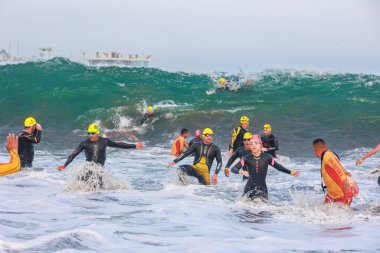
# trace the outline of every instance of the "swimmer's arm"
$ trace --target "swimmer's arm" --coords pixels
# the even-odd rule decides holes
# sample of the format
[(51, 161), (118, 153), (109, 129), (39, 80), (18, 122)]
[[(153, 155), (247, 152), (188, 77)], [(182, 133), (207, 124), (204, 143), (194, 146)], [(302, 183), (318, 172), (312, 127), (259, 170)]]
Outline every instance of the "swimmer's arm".
[(229, 159), (226, 165), (226, 168), (229, 168), (232, 164), (239, 156), (238, 152), (234, 152), (233, 154)]
[(222, 161), (221, 152), (219, 148), (217, 148), (216, 153), (216, 155), (217, 165), (215, 170), (215, 174), (218, 174), (220, 172), (222, 165)]
[(125, 149), (136, 148), (136, 145), (134, 144), (130, 144), (123, 142), (115, 142), (107, 138), (106, 140), (107, 142), (107, 146), (112, 147), (116, 147)]
[(233, 130), (232, 136), (229, 148), (229, 150), (233, 149), (233, 146), (236, 140), (238, 133), (238, 128), (237, 128)]
[(41, 131), (35, 130), (34, 134), (36, 135), (27, 134), (29, 135), (27, 135), (19, 136), (19, 142), (34, 143), (39, 143), (41, 139)]
[(275, 162), (273, 163), (272, 161), (272, 165), (271, 163), (272, 167), (273, 167), (278, 170), (282, 172), (287, 174), (291, 174), (291, 171), (285, 168), (285, 167), (273, 160), (271, 160)]
[(195, 144), (191, 146), (187, 149), (187, 150), (177, 157), (177, 158), (172, 162), (177, 163), (185, 158), (195, 151), (195, 146), (198, 146)]
[(380, 143), (377, 147), (367, 153), (361, 158), (356, 161), (356, 165), (358, 166), (359, 165), (366, 159), (369, 157), (370, 157), (380, 151)]
[(242, 167), (241, 161), (240, 163), (239, 161), (236, 165), (231, 168), (231, 172), (235, 174), (239, 174), (239, 172)]
[(76, 156), (84, 150), (85, 146), (84, 142), (83, 142), (77, 147), (79, 148), (75, 149), (73, 153), (69, 156), (64, 165), (65, 168), (73, 161)]

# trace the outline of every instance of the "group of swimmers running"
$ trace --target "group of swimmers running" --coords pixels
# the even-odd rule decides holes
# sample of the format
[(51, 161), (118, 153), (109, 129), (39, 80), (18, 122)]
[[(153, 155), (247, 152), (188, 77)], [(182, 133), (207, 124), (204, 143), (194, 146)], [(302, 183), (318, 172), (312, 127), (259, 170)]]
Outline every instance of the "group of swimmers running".
[[(276, 152), (279, 148), (276, 136), (272, 134), (270, 123), (263, 126), (264, 134), (260, 136), (249, 132), (249, 120), (248, 116), (241, 116), (240, 125), (233, 130), (228, 152), (228, 160), (224, 170), (225, 177), (230, 177), (230, 166), (238, 159), (241, 160), (231, 168), (231, 172), (235, 174), (241, 174), (246, 182), (243, 194), (251, 199), (259, 198), (264, 200), (268, 199), (268, 192), (266, 182), (266, 177), (269, 165), (282, 172), (296, 177), (300, 175), (299, 170), (288, 170), (276, 161)], [(194, 156), (193, 164), (189, 165), (180, 165), (177, 170), (178, 178), (183, 181), (185, 175), (197, 178), (199, 182), (204, 185), (217, 184), (217, 177), (222, 167), (222, 157), (220, 148), (213, 143), (214, 133), (211, 128), (206, 128), (202, 131), (197, 130), (194, 138), (188, 145), (185, 140), (188, 135), (188, 129), (183, 129), (180, 136), (173, 142), (171, 152), (176, 158), (167, 165), (168, 169), (188, 156)], [(321, 185), (323, 190), (327, 189), (325, 203), (338, 202), (348, 205), (352, 203), (353, 197), (358, 195), (359, 189), (356, 183), (351, 179), (351, 175), (341, 164), (338, 155), (328, 149), (323, 139), (314, 139), (313, 144), (313, 150), (316, 156), (321, 159)], [(42, 127), (32, 116), (24, 120), (24, 130), (17, 136), (9, 134), (7, 138), (6, 147), (11, 157), (10, 163), (0, 164), (0, 177), (17, 172), (22, 168), (33, 166), (34, 152), (33, 144), (40, 143), (42, 136)], [(141, 149), (145, 147), (142, 143), (130, 144), (122, 142), (116, 142), (100, 136), (100, 128), (94, 123), (89, 125), (87, 132), (88, 138), (80, 143), (63, 165), (56, 167), (60, 171), (64, 170), (80, 152), (85, 151), (86, 161), (104, 166), (107, 147), (116, 147), (126, 149)], [(367, 158), (380, 151), (380, 143), (377, 148), (369, 152), (356, 162), (357, 167)], [(211, 166), (215, 160), (217, 164), (214, 173), (210, 178)]]

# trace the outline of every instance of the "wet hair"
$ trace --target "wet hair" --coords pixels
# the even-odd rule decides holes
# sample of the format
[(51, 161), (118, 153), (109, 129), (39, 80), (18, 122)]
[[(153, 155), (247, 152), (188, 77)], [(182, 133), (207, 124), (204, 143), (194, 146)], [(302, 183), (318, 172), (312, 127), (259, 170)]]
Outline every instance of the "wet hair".
[(317, 145), (315, 144), (320, 144), (325, 145), (325, 141), (323, 139), (319, 138), (315, 139), (313, 142), (313, 146)]
[(181, 131), (181, 135), (182, 135), (189, 132), (189, 130), (185, 128), (184, 127)]

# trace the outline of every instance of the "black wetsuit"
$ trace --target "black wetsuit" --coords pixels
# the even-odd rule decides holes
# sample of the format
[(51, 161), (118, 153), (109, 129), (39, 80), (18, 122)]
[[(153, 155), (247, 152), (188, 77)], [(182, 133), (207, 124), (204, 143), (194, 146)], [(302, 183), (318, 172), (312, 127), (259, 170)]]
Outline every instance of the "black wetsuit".
[[(247, 168), (249, 173), (249, 178), (245, 186), (244, 191), (244, 195), (248, 193), (248, 198), (252, 199), (257, 197), (267, 199), (268, 197), (268, 193), (266, 183), (266, 177), (268, 169), (268, 165), (270, 165), (276, 169), (282, 172), (289, 174), (292, 172), (276, 162), (271, 155), (261, 152), (260, 156), (256, 157), (252, 154), (243, 157), (244, 164)], [(236, 174), (238, 174), (239, 170), (232, 169), (231, 171)]]
[[(215, 174), (218, 174), (221, 168), (222, 164), (221, 152), (218, 146), (212, 143), (207, 145), (202, 142), (197, 142), (191, 146), (183, 153), (177, 158), (173, 162), (177, 163), (186, 157), (194, 153), (194, 157), (193, 166), (189, 165), (185, 165), (179, 166), (179, 169), (187, 174), (187, 175), (192, 176), (197, 178), (199, 182), (206, 185), (210, 184), (210, 175), (209, 175), (214, 159), (218, 160), (217, 161), (217, 165), (215, 170)], [(206, 169), (203, 167), (207, 167)]]
[(106, 148), (107, 146), (111, 147), (115, 147), (127, 149), (132, 148), (136, 148), (136, 144), (129, 144), (122, 142), (115, 142), (107, 138), (105, 138), (99, 137), (98, 141), (97, 142), (93, 142), (88, 139), (81, 142), (77, 149), (74, 150), (74, 151), (68, 158), (64, 165), (66, 167), (73, 161), (76, 156), (84, 150), (85, 150), (86, 160), (86, 161), (91, 162), (97, 163), (103, 165), (104, 165), (106, 158)]
[(233, 130), (232, 135), (231, 141), (229, 146), (229, 150), (232, 148), (234, 152), (235, 152), (238, 147), (244, 146), (243, 139), (244, 134), (248, 132), (248, 129), (244, 129), (240, 126)]
[[(229, 168), (232, 164), (237, 158), (241, 158), (251, 153), (252, 153), (250, 149), (248, 150), (246, 150), (244, 146), (238, 148), (237, 149), (229, 159), (227, 163), (226, 168)], [(240, 162), (234, 166), (235, 170), (238, 169), (238, 170), (242, 167)], [(249, 178), (243, 175), (243, 180), (246, 179), (248, 179)], [(245, 171), (248, 169), (244, 166), (243, 169)]]
[(151, 114), (145, 113), (141, 119), (140, 121), (140, 125), (142, 125), (149, 120), (154, 116), (155, 116), (155, 114)]
[(31, 167), (33, 166), (34, 154), (34, 146), (33, 144), (41, 142), (42, 132), (36, 129), (35, 129), (32, 135), (23, 130), (19, 135), (18, 140), (18, 153), (20, 157), (21, 165), (21, 167)]
[(264, 136), (266, 135), (261, 136), (262, 141), (263, 143), (263, 147), (267, 148), (269, 150), (264, 152), (267, 153), (271, 155), (275, 158), (276, 158), (276, 152), (279, 148), (278, 141), (277, 137), (272, 134), (268, 135), (270, 136)]
[(190, 139), (189, 146), (189, 147), (193, 144), (198, 142), (202, 142), (202, 138), (195, 138), (191, 140)]

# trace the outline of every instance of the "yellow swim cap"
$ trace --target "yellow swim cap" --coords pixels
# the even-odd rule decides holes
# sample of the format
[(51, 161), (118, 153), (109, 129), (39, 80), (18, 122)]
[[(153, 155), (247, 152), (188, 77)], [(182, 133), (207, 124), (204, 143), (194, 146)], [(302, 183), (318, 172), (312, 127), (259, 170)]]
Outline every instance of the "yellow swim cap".
[(249, 118), (246, 116), (242, 116), (240, 119), (240, 123), (248, 123), (249, 122)]
[(243, 139), (250, 139), (252, 136), (253, 135), (249, 132), (246, 132), (243, 137)]
[(220, 78), (219, 77), (218, 82), (223, 85), (226, 83), (226, 79), (224, 78)]
[(271, 125), (267, 123), (268, 124), (266, 124), (263, 126), (264, 130), (268, 130), (271, 131)]
[(147, 111), (153, 111), (153, 106), (148, 106)]
[(203, 131), (203, 135), (209, 134), (213, 134), (213, 130), (210, 128), (205, 128)]
[(35, 119), (33, 117), (29, 117), (25, 119), (24, 124), (25, 127), (30, 127), (36, 124), (37, 123)]
[(94, 133), (98, 134), (100, 133), (98, 125), (94, 123), (93, 123), (89, 125), (88, 130), (89, 133)]

